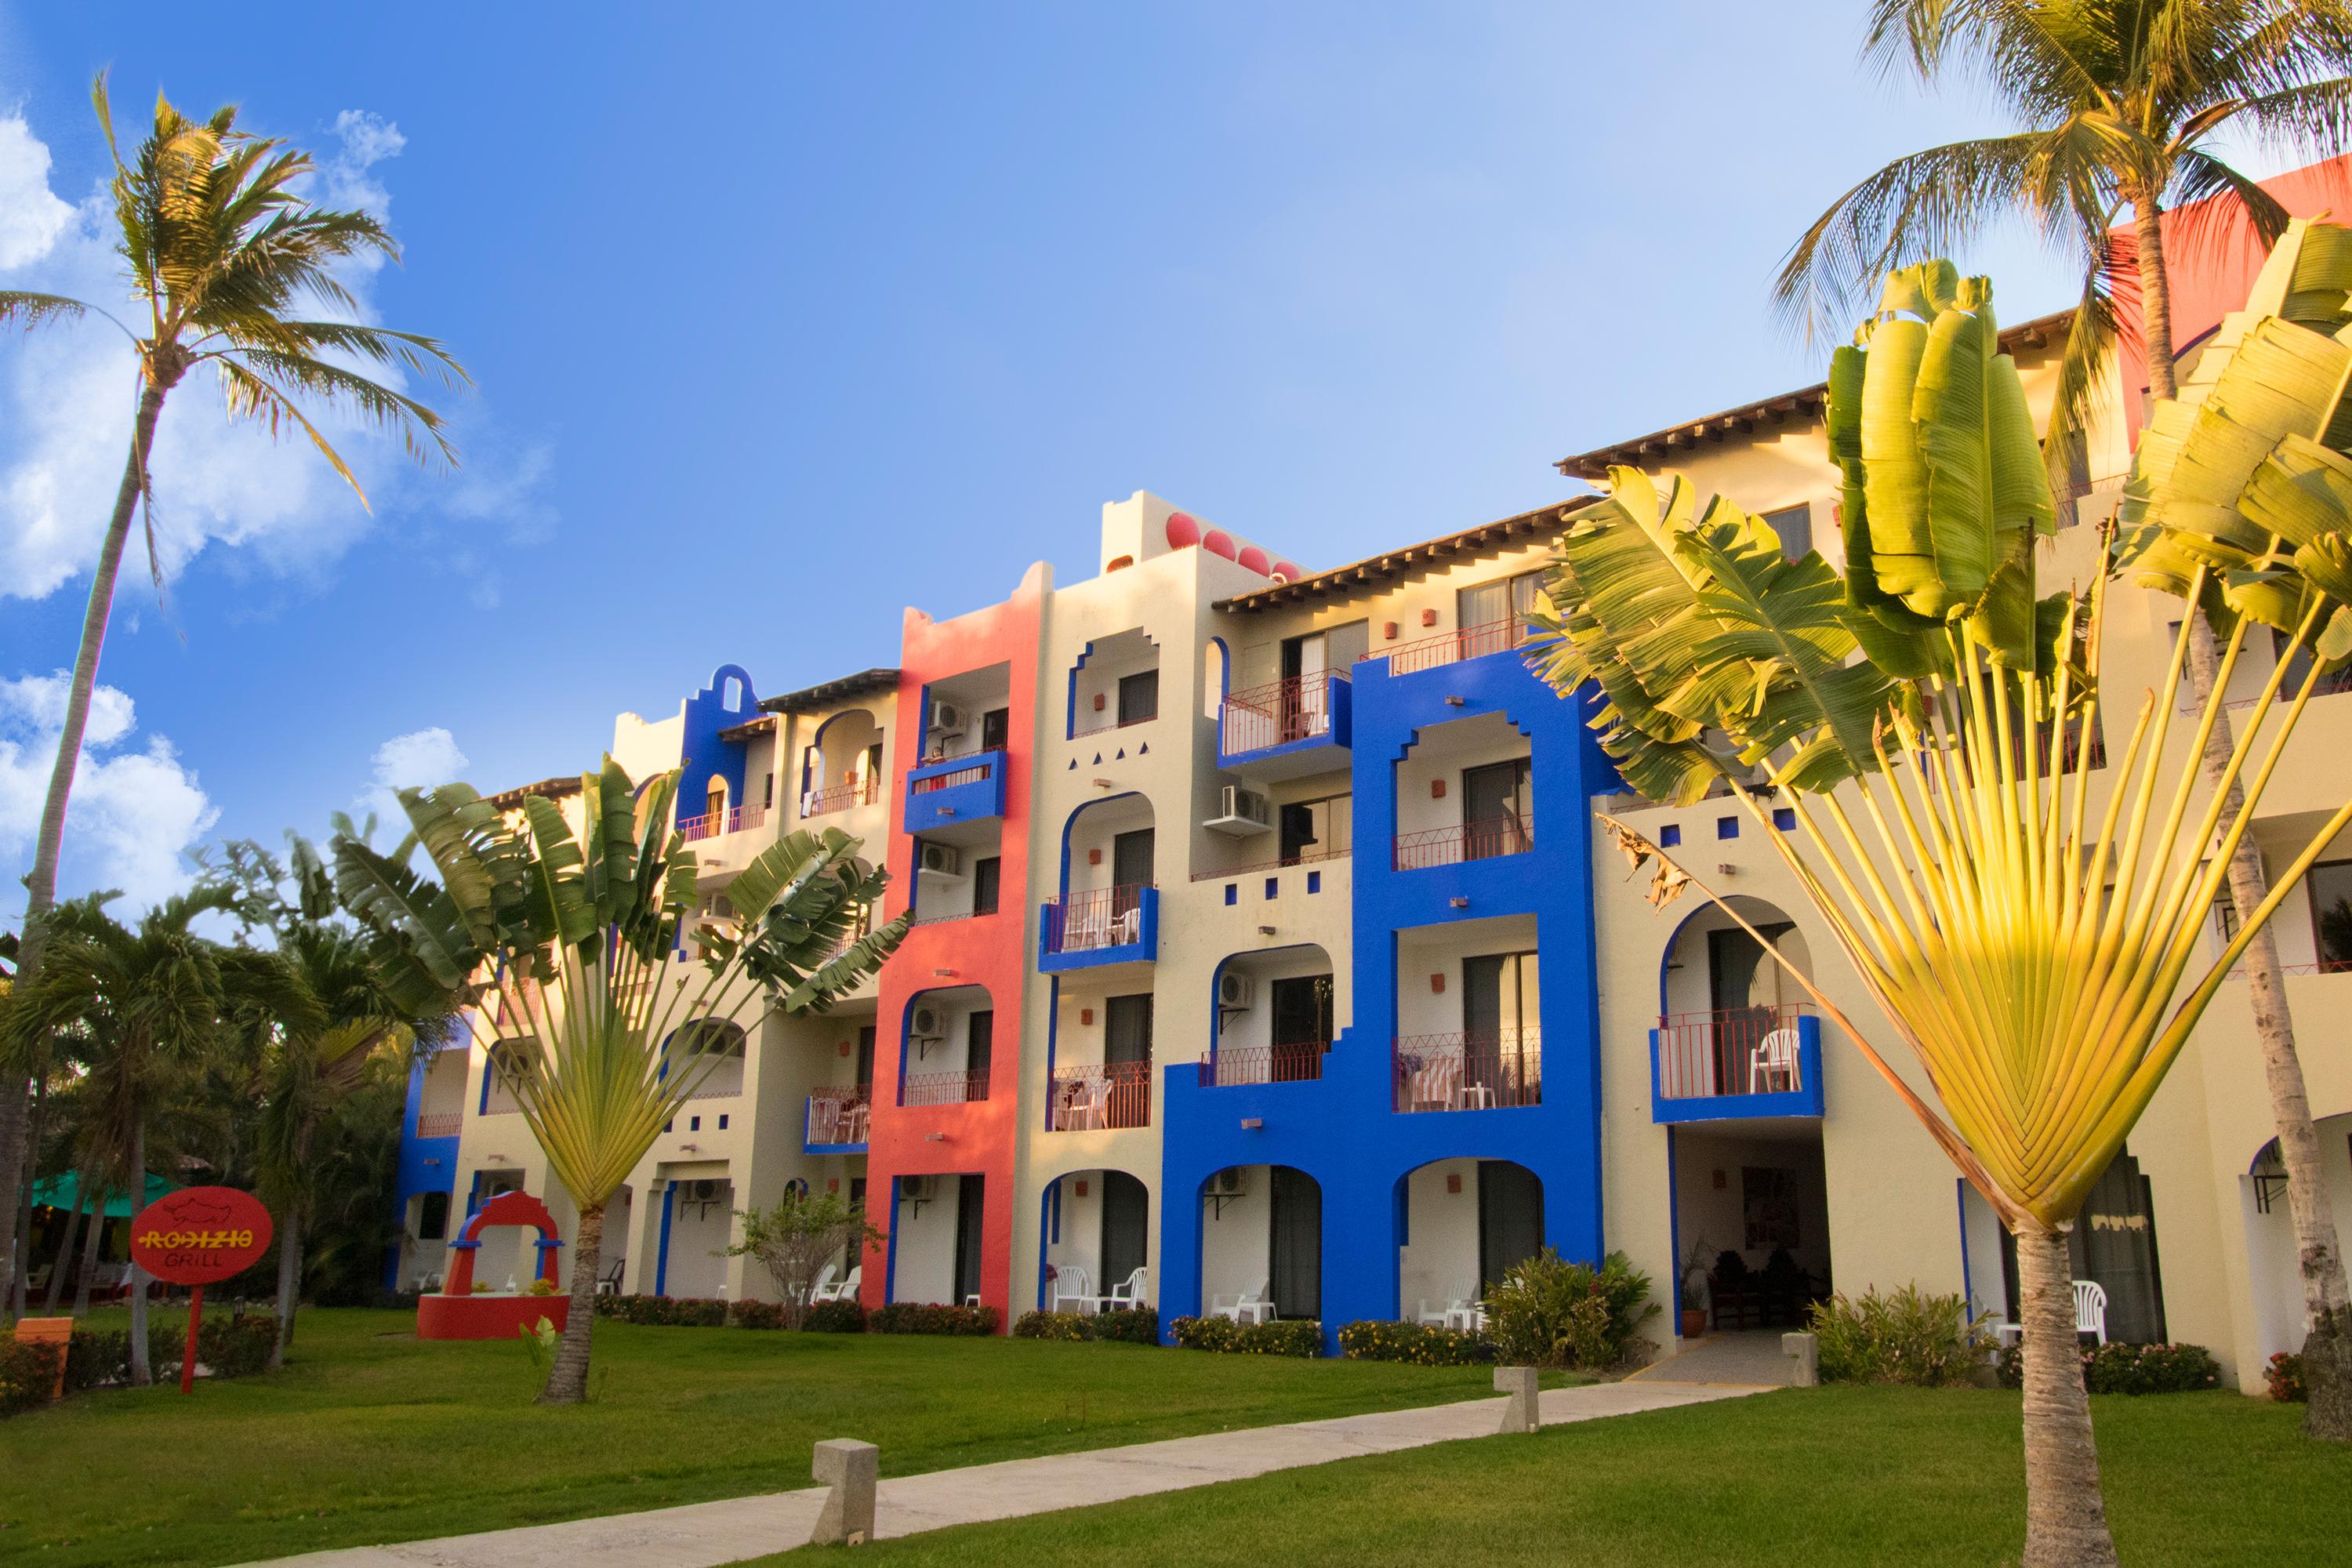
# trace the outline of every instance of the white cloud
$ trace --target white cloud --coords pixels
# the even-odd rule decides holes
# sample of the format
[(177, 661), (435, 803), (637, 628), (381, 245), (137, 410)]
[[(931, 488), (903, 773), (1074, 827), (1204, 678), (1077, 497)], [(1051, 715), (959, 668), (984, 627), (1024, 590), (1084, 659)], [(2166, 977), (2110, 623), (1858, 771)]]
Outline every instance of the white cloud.
[[(410, 520), (436, 511), (505, 525), (520, 543), (545, 538), (554, 520), (540, 493), (551, 464), (544, 447), (509, 453), (487, 418), (436, 387), (427, 399), (461, 426), (467, 465), (457, 478), (420, 470), (405, 457), (397, 435), (310, 410), (356, 475), (374, 509), (374, 519), (298, 430), (274, 442), (262, 426), (229, 423), (208, 371), (199, 370), (175, 390), (159, 426), (152, 459), (158, 548), (168, 575), (211, 545), (234, 547), (278, 575), (316, 576), (330, 569), (378, 520)], [(94, 317), (0, 337), (0, 595), (40, 599), (87, 572), (94, 562), (123, 469), (137, 387), (132, 349), (114, 325)], [(110, 200), (101, 185), (75, 205), (50, 188), (50, 153), (20, 115), (0, 113), (0, 285), (70, 295), (125, 315), (118, 260), (109, 247)], [(363, 110), (345, 110), (334, 123), (335, 151), (321, 157), (316, 187), (321, 201), (385, 214), (392, 200), (376, 170), (405, 144), (396, 125)], [(358, 319), (374, 323), (374, 263), (359, 258), (337, 275), (358, 300)], [(144, 540), (134, 523), (125, 575), (134, 584), (143, 574)], [(382, 366), (355, 367), (398, 386), (404, 378)]]
[(469, 763), (447, 729), (436, 726), (394, 737), (379, 745), (373, 756), (373, 784), (354, 803), (362, 812), (373, 812), (382, 824), (395, 826), (407, 821), (394, 792), (402, 787), (439, 785), (460, 778)]
[[(93, 693), (90, 718), (68, 811), (60, 871), (60, 891), (71, 894), (100, 888), (119, 888), (126, 896), (115, 912), (127, 920), (191, 884), (192, 869), (183, 857), (213, 827), (219, 815), (193, 772), (184, 766), (168, 738), (151, 734), (142, 749), (124, 746), (135, 727), (134, 702), (121, 689), (101, 685)], [(28, 865), (58, 743), (69, 675), (61, 669), (53, 675), (0, 681), (0, 854), (13, 864)], [(22, 908), (12, 886), (9, 907)]]

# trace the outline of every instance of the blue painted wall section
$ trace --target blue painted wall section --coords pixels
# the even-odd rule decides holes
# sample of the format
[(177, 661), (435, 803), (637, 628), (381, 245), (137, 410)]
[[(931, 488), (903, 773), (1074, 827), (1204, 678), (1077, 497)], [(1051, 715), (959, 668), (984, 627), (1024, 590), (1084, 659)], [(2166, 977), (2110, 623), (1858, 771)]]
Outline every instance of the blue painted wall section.
[[(458, 1136), (422, 1138), (417, 1133), (427, 1060), (422, 1054), (411, 1065), (396, 1173), (393, 1215), (394, 1223), (405, 1228), (410, 1201), (418, 1194), (436, 1191), (452, 1194), (453, 1207)], [(387, 1290), (398, 1289), (401, 1245), (394, 1243), (386, 1248), (383, 1284)], [(454, 1214), (449, 1223), (454, 1227), (457, 1223)]]
[[(1205, 1088), (1195, 1063), (1165, 1068), (1161, 1259), (1162, 1321), (1201, 1310), (1202, 1236), (1204, 1183), (1227, 1165), (1285, 1164), (1319, 1183), (1323, 1205), (1322, 1313), (1328, 1351), (1341, 1324), (1362, 1319), (1393, 1320), (1399, 1314), (1398, 1255), (1408, 1225), (1405, 1178), (1428, 1163), (1458, 1157), (1515, 1161), (1543, 1183), (1545, 1241), (1566, 1258), (1594, 1260), (1603, 1252), (1597, 993), (1592, 929), (1591, 796), (1619, 785), (1586, 724), (1591, 704), (1559, 698), (1509, 651), (1423, 670), (1391, 677), (1385, 658), (1353, 667), (1353, 989), (1350, 1023), (1327, 1055), (1320, 1080)], [(1397, 1010), (1396, 934), (1400, 930), (1531, 913), (1537, 921), (1540, 973), (1542, 1104), (1536, 1106), (1402, 1114), (1395, 1111), (1391, 1057)], [(1535, 817), (1532, 848), (1520, 854), (1422, 869), (1394, 870), (1396, 765), (1424, 729), (1497, 713), (1529, 738)]]
[[(750, 676), (739, 666), (729, 664), (715, 668), (709, 686), (684, 701), (681, 748), (683, 766), (677, 805), (677, 820), (681, 822), (706, 815), (709, 782), (714, 774), (725, 781), (730, 809), (745, 805), (747, 743), (720, 741), (719, 732), (761, 716)], [(730, 681), (734, 683), (733, 704), (729, 703)]]

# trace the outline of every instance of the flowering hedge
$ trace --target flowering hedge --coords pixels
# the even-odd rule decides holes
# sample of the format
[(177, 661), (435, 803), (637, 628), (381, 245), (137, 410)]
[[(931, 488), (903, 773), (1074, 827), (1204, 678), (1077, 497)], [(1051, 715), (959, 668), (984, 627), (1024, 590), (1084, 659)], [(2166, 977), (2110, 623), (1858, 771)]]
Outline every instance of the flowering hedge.
[(866, 1315), (867, 1331), (883, 1334), (925, 1334), (958, 1336), (981, 1336), (994, 1333), (1000, 1318), (993, 1307), (899, 1302), (887, 1304)]
[(58, 1369), (58, 1347), (53, 1343), (19, 1342), (12, 1334), (0, 1334), (0, 1417), (47, 1404), (56, 1382)]
[(1338, 1331), (1337, 1340), (1346, 1359), (1442, 1366), (1479, 1364), (1496, 1361), (1496, 1346), (1482, 1334), (1404, 1321), (1369, 1320), (1344, 1324)]
[[(207, 1318), (199, 1327), (198, 1357), (211, 1377), (226, 1379), (255, 1375), (266, 1370), (275, 1341), (277, 1319), (270, 1313)], [(58, 1379), (58, 1347), (52, 1344), (19, 1344), (10, 1333), (0, 1331), (0, 1416), (47, 1403)], [(67, 1394), (129, 1378), (130, 1338), (127, 1330), (97, 1331), (76, 1328), (65, 1348), (63, 1390)], [(185, 1319), (160, 1318), (150, 1325), (149, 1361), (159, 1383), (175, 1377), (186, 1340)]]
[[(2145, 1394), (2198, 1391), (2219, 1387), (2221, 1371), (2206, 1347), (2195, 1344), (2133, 1344), (2112, 1342), (2081, 1351), (2081, 1359), (2086, 1387), (2094, 1394)], [(2021, 1386), (2021, 1348), (2014, 1343), (2003, 1350), (2000, 1369), (2000, 1381), (2009, 1387)]]
[(861, 1333), (867, 1330), (867, 1314), (860, 1302), (853, 1298), (839, 1300), (815, 1303), (803, 1315), (803, 1331), (814, 1332)]
[(2270, 1397), (2274, 1401), (2294, 1403), (2307, 1402), (2308, 1394), (2305, 1381), (2302, 1356), (2293, 1352), (2274, 1352), (2264, 1368), (2265, 1382)]
[(729, 1302), (715, 1299), (681, 1298), (640, 1294), (607, 1294), (595, 1297), (595, 1314), (642, 1325), (720, 1327), (729, 1320)]
[(1278, 1355), (1311, 1358), (1321, 1354), (1322, 1331), (1319, 1321), (1288, 1320), (1243, 1325), (1222, 1317), (1178, 1317), (1168, 1325), (1174, 1342), (1183, 1348), (1234, 1353)]
[(1158, 1312), (1150, 1308), (1101, 1312), (1092, 1316), (1059, 1312), (1032, 1311), (1024, 1313), (1013, 1329), (1014, 1337), (1072, 1342), (1101, 1341), (1153, 1345), (1159, 1342)]

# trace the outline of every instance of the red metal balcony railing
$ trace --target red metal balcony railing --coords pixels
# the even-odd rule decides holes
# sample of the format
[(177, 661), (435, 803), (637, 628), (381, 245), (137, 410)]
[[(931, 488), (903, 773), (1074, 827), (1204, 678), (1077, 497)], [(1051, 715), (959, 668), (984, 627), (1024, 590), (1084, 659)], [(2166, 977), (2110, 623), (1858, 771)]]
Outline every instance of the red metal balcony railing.
[(462, 1125), (462, 1112), (421, 1113), (416, 1119), (415, 1136), (421, 1139), (456, 1136), (460, 1132)]
[(1532, 814), (1498, 817), (1398, 836), (1394, 840), (1393, 868), (1400, 871), (1450, 865), (1527, 852), (1533, 847), (1533, 821)]
[(1489, 622), (1399, 645), (1384, 654), (1375, 649), (1363, 657), (1370, 658), (1387, 658), (1389, 674), (1401, 675), (1515, 648), (1527, 640), (1530, 628), (1523, 618), (1516, 616), (1503, 620)]
[(1150, 1121), (1151, 1065), (1148, 1061), (1097, 1064), (1055, 1069), (1049, 1088), (1049, 1128), (1054, 1131), (1080, 1131), (1147, 1127)]
[(820, 1088), (808, 1096), (804, 1143), (810, 1145), (855, 1144), (867, 1142), (871, 1105), (871, 1084)]
[(971, 766), (913, 777), (909, 784), (909, 793), (917, 795), (940, 792), (971, 784), (984, 783), (991, 774), (990, 752), (974, 753), (974, 761)]
[(1807, 1010), (1798, 1005), (1765, 1006), (1672, 1014), (1660, 1018), (1656, 1033), (1658, 1091), (1663, 1099), (1691, 1099), (1801, 1090), (1804, 1087), (1798, 1047), (1798, 1018)]
[(1043, 906), (1043, 951), (1047, 953), (1081, 952), (1135, 945), (1143, 940), (1145, 894), (1151, 890), (1150, 884), (1133, 884), (1074, 892)]
[(1328, 733), (1332, 720), (1328, 682), (1340, 678), (1330, 671), (1309, 676), (1290, 678), (1230, 694), (1225, 698), (1222, 750), (1229, 756), (1262, 750)]
[(903, 1079), (899, 1101), (902, 1107), (938, 1106), (984, 1101), (990, 1097), (990, 1072), (985, 1068), (965, 1071), (909, 1074)]
[(729, 834), (756, 826), (764, 819), (765, 809), (759, 806), (736, 806), (724, 811), (680, 820), (677, 830), (685, 841), (691, 842)]
[(1214, 1053), (1202, 1057), (1199, 1083), (1202, 1088), (1317, 1080), (1321, 1078), (1323, 1060), (1329, 1048), (1329, 1041), (1309, 1041), (1265, 1046), (1219, 1047)]
[(807, 792), (803, 795), (801, 816), (804, 818), (825, 815), (878, 802), (882, 795), (883, 781), (879, 773)]
[(1445, 1111), (1540, 1105), (1540, 1030), (1530, 1028), (1474, 1033), (1461, 1032), (1396, 1038), (1392, 1050), (1394, 1108), (1399, 1112)]

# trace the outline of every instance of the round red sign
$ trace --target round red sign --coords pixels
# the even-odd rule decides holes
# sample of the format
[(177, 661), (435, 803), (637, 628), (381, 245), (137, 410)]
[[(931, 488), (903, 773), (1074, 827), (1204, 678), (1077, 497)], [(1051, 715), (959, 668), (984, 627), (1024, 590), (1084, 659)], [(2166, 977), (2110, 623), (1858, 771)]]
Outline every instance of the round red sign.
[(270, 1246), (274, 1227), (268, 1209), (249, 1193), (220, 1186), (185, 1188), (150, 1204), (132, 1222), (131, 1241), (131, 1259), (153, 1277), (173, 1285), (202, 1286), (224, 1281), (256, 1262)]

